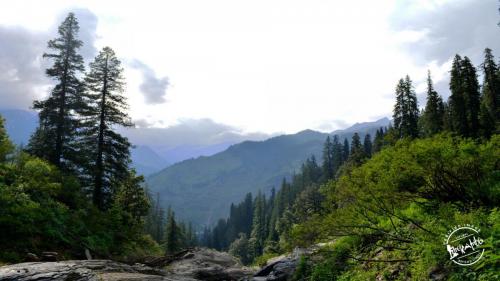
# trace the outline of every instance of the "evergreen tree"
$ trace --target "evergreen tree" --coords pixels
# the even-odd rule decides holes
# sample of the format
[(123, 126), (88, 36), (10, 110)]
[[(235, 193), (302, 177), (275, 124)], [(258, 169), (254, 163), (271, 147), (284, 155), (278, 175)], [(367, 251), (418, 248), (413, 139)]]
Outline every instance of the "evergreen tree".
[(374, 137), (372, 152), (374, 153), (379, 152), (382, 148), (384, 144), (384, 136), (385, 134), (383, 129), (382, 127), (376, 131), (375, 138)]
[(76, 141), (78, 122), (77, 113), (86, 105), (82, 103), (81, 94), (84, 87), (78, 76), (84, 71), (83, 58), (78, 52), (83, 43), (78, 38), (79, 24), (73, 13), (69, 13), (58, 29), (59, 37), (48, 42), (48, 47), (54, 53), (45, 53), (43, 57), (53, 60), (53, 64), (45, 73), (57, 83), (46, 100), (34, 102), (33, 108), (39, 111), (39, 125), (30, 140), (27, 150), (32, 154), (47, 160), (63, 170), (75, 170), (79, 162)]
[(249, 192), (245, 197), (245, 199), (242, 207), (243, 227), (242, 226), (241, 232), (246, 233), (248, 238), (249, 237), (251, 233), (253, 220), (253, 207), (254, 203), (251, 192), (250, 194)]
[(342, 162), (344, 162), (348, 160), (350, 152), (350, 148), (349, 143), (347, 139), (345, 137), (342, 149)]
[(495, 132), (497, 126), (496, 123), (500, 121), (500, 76), (499, 69), (494, 59), (491, 49), (487, 48), (485, 51), (485, 59), (481, 66), (483, 71), (484, 79), (480, 110), (480, 120), (482, 135), (488, 137)]
[(169, 206), (167, 214), (167, 223), (165, 229), (165, 250), (166, 254), (170, 254), (174, 253), (180, 249), (180, 245), (179, 240), (180, 236), (179, 233), (179, 229), (175, 219), (175, 214)]
[(372, 145), (371, 136), (370, 134), (366, 134), (364, 140), (363, 146), (364, 150), (364, 153), (366, 157), (371, 157), (372, 153)]
[(333, 138), (332, 147), (333, 145), (333, 160), (332, 158), (333, 166), (333, 175), (336, 176), (337, 172), (342, 164), (343, 162), (342, 150), (342, 146), (337, 135), (336, 134)]
[(351, 143), (351, 149), (349, 157), (349, 161), (353, 163), (360, 164), (365, 156), (363, 147), (361, 143), (360, 138), (358, 133), (354, 133)]
[(462, 67), (463, 78), (464, 84), (464, 88), (463, 92), (465, 96), (466, 113), (468, 125), (469, 130), (466, 136), (475, 137), (479, 137), (479, 120), (480, 102), (480, 98), (479, 85), (477, 77), (476, 70), (469, 58), (465, 56), (463, 60)]
[(431, 136), (443, 130), (444, 110), (444, 105), (442, 99), (434, 89), (430, 72), (429, 70), (427, 80), (427, 101), (422, 118), (422, 129), (425, 136)]
[(85, 79), (87, 88), (86, 98), (91, 106), (81, 114), (84, 116), (82, 133), (82, 142), (88, 153), (88, 161), (87, 171), (93, 182), (93, 201), (100, 209), (104, 209), (108, 202), (109, 195), (113, 193), (114, 182), (119, 182), (127, 177), (129, 173), (130, 153), (130, 144), (128, 140), (115, 131), (116, 126), (130, 127), (132, 124), (128, 115), (124, 112), (128, 107), (126, 99), (122, 94), (124, 86), (121, 63), (111, 48), (105, 47), (90, 65), (90, 70)]
[(478, 84), (476, 71), (469, 58), (465, 57), (463, 59), (458, 55), (456, 55), (452, 66), (450, 84), (451, 95), (449, 100), (450, 114), (450, 125), (452, 130), (465, 137), (477, 137), (479, 133), (479, 115), (480, 105), (479, 84)]
[(469, 129), (467, 120), (466, 105), (463, 86), (464, 84), (463, 78), (462, 63), (462, 58), (457, 54), (455, 57), (452, 65), (450, 81), (450, 88), (451, 94), (449, 99), (450, 115), (450, 123), (452, 130), (464, 136), (468, 136)]
[(323, 162), (322, 164), (323, 174), (325, 181), (333, 178), (334, 174), (334, 165), (333, 161), (334, 155), (333, 156), (334, 150), (333, 143), (331, 142), (330, 137), (331, 136), (327, 136), (327, 138), (324, 144), (323, 153)]
[(417, 99), (416, 95), (413, 88), (412, 83), (408, 74), (404, 79), (400, 79), (396, 88), (396, 103), (394, 109), (393, 116), (394, 124), (394, 128), (398, 133), (400, 138), (408, 137), (413, 138), (418, 137), (418, 117), (419, 113)]
[(258, 256), (262, 254), (263, 250), (264, 242), (267, 237), (266, 232), (265, 209), (265, 197), (259, 190), (259, 192), (255, 200), (254, 210), (254, 214), (252, 228), (251, 236), (252, 240), (252, 244), (254, 256)]

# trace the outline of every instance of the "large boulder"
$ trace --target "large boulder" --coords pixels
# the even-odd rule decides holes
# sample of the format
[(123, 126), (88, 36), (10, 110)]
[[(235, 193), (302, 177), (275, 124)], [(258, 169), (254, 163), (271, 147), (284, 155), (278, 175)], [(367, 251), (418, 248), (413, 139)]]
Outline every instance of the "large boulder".
[(192, 279), (170, 275), (163, 271), (142, 265), (129, 265), (108, 260), (68, 260), (70, 261), (50, 262), (30, 262), (4, 266), (0, 267), (0, 281), (47, 281), (51, 280), (84, 281), (123, 281), (134, 280), (157, 281), (163, 280), (166, 281), (173, 280), (194, 281)]
[(220, 281), (227, 280), (241, 280), (252, 276), (254, 272), (253, 269), (242, 266), (238, 260), (232, 256), (226, 253), (204, 248), (196, 248), (183, 256), (183, 257), (172, 262), (166, 267), (167, 272), (174, 274), (207, 281), (214, 280)]

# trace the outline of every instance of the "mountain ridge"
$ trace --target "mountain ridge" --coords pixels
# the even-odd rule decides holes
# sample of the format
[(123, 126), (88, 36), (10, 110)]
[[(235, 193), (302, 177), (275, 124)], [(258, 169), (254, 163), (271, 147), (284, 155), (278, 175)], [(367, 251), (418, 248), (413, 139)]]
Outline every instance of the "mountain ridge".
[[(329, 134), (307, 129), (294, 134), (281, 135), (258, 141), (245, 141), (230, 146), (225, 150), (211, 156), (202, 156), (177, 163), (149, 176), (146, 181), (150, 192), (159, 194), (163, 207), (170, 205), (181, 219), (193, 222), (197, 225), (210, 225), (220, 218), (225, 217), (231, 203), (239, 202), (247, 192), (256, 193), (259, 189), (268, 194), (273, 187), (278, 187), (283, 178), (290, 178), (294, 171), (298, 170), (305, 159), (313, 155), (319, 160), (325, 139)], [(367, 133), (373, 135), (378, 128), (388, 125), (390, 121), (386, 117), (374, 122), (358, 123), (355, 128), (362, 137)], [(350, 139), (355, 132), (350, 127), (344, 130), (338, 130), (333, 132), (341, 137)]]

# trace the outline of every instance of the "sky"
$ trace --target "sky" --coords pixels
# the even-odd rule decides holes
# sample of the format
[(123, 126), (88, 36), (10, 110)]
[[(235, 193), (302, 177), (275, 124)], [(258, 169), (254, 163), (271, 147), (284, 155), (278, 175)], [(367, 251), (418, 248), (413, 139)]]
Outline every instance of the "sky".
[(479, 68), (484, 48), (489, 46), (497, 56), (500, 51), (499, 4), (497, 0), (386, 0), (382, 1), (266, 0), (242, 1), (237, 0), (115, 1), (24, 1), (0, 0), (0, 107), (29, 109), (33, 100), (46, 98), (53, 83), (43, 73), (50, 62), (42, 58), (48, 40), (55, 37), (58, 26), (70, 10), (75, 13), (80, 23), (80, 38), (84, 43), (81, 53), (88, 64), (102, 47), (111, 46), (123, 63), (127, 85), (126, 92), (130, 106), (130, 115), (138, 127), (207, 126), (207, 130), (220, 127), (243, 134), (258, 133), (270, 134), (289, 133), (310, 129), (327, 132), (343, 128), (357, 122), (374, 121), (383, 117), (390, 117), (394, 101), (394, 90), (398, 79), (408, 74), (414, 80), (421, 107), (425, 104), (425, 78), (430, 68), (438, 92), (446, 98), (449, 94), (448, 83), (451, 59), (456, 53), (469, 56)]

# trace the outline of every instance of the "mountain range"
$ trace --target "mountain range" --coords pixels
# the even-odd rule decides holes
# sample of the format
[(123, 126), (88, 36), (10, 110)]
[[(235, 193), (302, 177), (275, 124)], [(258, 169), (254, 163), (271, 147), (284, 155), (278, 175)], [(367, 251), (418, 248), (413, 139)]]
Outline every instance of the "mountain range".
[[(225, 150), (231, 145), (250, 139), (258, 140), (268, 138), (269, 135), (255, 133), (251, 134), (244, 134), (228, 126), (216, 123), (208, 119), (188, 120), (183, 123), (166, 128), (119, 128), (120, 133), (128, 138), (134, 146), (131, 150), (132, 165), (138, 173), (147, 176), (177, 162), (201, 156), (209, 156)], [(13, 142), (18, 145), (26, 145), (38, 124), (37, 112), (17, 109), (0, 109), (0, 113), (6, 121), (6, 129)]]
[(359, 133), (362, 138), (368, 133), (373, 136), (378, 128), (389, 125), (390, 119), (384, 118), (374, 122), (358, 123), (344, 130), (337, 130), (330, 134), (309, 130), (302, 131), (298, 133), (273, 137), (263, 141), (245, 141), (241, 143), (232, 145), (227, 149), (211, 156), (186, 160), (168, 167), (148, 177), (146, 181), (150, 192), (158, 194), (163, 206), (171, 206), (180, 218), (192, 222), (196, 225), (211, 225), (219, 219), (228, 215), (230, 204), (240, 202), (248, 192), (256, 193), (260, 190), (267, 193), (274, 187), (278, 187), (283, 178), (290, 178), (294, 172), (298, 170), (305, 159), (313, 154), (320, 163), (321, 152), (327, 135), (338, 135), (342, 140), (346, 137), (349, 141), (355, 132)]
[[(290, 178), (294, 172), (298, 170), (305, 159), (314, 155), (319, 163), (324, 142), (328, 135), (338, 135), (342, 140), (346, 137), (349, 141), (356, 131), (363, 137), (368, 133), (374, 136), (375, 130), (390, 123), (390, 119), (384, 118), (373, 122), (357, 123), (347, 129), (337, 130), (329, 134), (310, 130), (306, 130), (293, 134), (270, 137), (264, 134), (242, 134), (233, 128), (206, 120), (192, 120), (182, 126), (178, 125), (168, 128), (142, 128), (120, 129), (121, 133), (129, 138), (134, 147), (131, 152), (132, 164), (139, 174), (145, 175), (148, 188), (152, 194), (158, 194), (163, 207), (171, 206), (181, 219), (192, 222), (196, 225), (209, 225), (228, 215), (230, 204), (240, 202), (248, 192), (256, 193), (260, 190), (268, 194), (273, 187), (278, 187), (283, 178)], [(30, 136), (38, 124), (38, 118), (35, 112), (15, 109), (0, 109), (0, 113), (6, 120), (6, 128), (12, 140), (19, 145), (27, 144)]]

